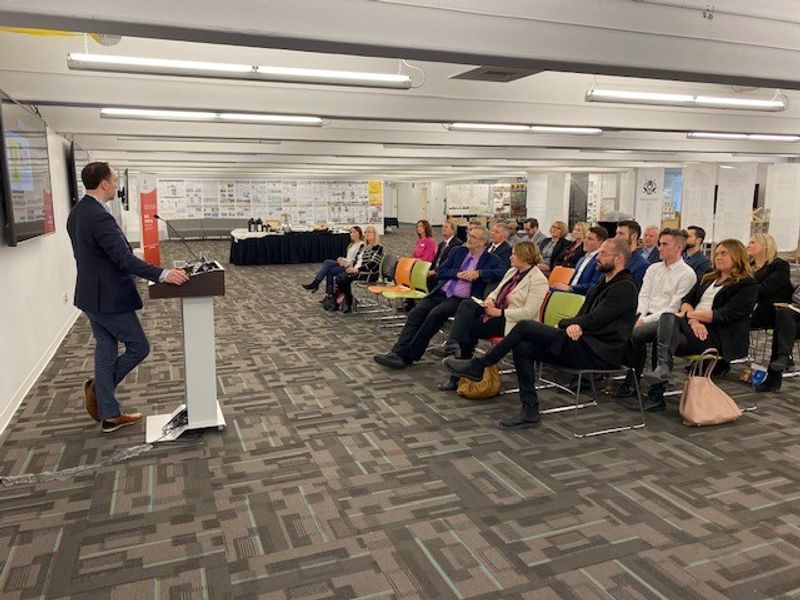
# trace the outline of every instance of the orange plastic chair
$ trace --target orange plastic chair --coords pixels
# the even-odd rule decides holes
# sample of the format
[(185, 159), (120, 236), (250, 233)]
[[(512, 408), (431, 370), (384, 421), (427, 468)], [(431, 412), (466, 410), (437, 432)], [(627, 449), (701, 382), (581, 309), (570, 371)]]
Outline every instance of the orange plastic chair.
[(568, 285), (574, 273), (574, 268), (572, 268), (561, 266), (556, 266), (552, 271), (548, 279), (548, 284), (552, 286), (557, 283)]
[(403, 257), (398, 260), (394, 275), (394, 285), (375, 285), (367, 287), (369, 292), (376, 295), (381, 295), (387, 291), (403, 291), (412, 289), (411, 280), (411, 273), (414, 265), (417, 259), (409, 257)]

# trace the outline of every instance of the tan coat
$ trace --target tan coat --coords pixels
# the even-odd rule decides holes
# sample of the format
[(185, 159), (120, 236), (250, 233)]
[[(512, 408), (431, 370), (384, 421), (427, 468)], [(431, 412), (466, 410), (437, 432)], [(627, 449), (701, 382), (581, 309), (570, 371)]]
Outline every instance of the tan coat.
[[(531, 271), (522, 280), (509, 296), (509, 306), (505, 311), (506, 322), (505, 327), (505, 336), (520, 320), (538, 320), (541, 305), (549, 288), (547, 279), (535, 265)], [(485, 298), (495, 301), (504, 284), (517, 273), (517, 269), (511, 268), (507, 272), (497, 287)]]

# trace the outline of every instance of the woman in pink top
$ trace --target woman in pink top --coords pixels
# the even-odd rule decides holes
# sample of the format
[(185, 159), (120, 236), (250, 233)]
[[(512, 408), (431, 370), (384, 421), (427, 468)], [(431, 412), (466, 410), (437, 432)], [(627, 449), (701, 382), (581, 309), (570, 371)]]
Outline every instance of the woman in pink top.
[(436, 254), (437, 247), (433, 237), (432, 227), (427, 220), (421, 220), (416, 223), (416, 231), (418, 236), (418, 240), (414, 250), (411, 256), (425, 261), (432, 262)]

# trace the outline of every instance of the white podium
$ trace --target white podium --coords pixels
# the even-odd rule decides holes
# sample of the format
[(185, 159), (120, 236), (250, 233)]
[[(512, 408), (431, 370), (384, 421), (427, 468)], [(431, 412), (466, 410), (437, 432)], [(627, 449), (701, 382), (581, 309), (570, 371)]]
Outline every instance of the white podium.
[(189, 282), (181, 286), (160, 283), (150, 284), (149, 293), (151, 299), (181, 298), (184, 355), (185, 394), (186, 402), (180, 405), (171, 413), (148, 416), (146, 424), (146, 442), (150, 443), (176, 440), (184, 431), (213, 427), (224, 430), (226, 423), (217, 398), (213, 296), (224, 296), (224, 269), (216, 260), (205, 264), (204, 271), (191, 274)]

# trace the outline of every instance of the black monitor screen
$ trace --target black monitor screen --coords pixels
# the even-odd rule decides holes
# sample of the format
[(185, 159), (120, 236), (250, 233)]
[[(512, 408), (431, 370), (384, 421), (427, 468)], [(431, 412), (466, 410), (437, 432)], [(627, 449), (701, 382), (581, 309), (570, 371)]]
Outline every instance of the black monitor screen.
[(80, 199), (85, 195), (85, 188), (81, 179), (81, 173), (82, 169), (89, 161), (89, 157), (88, 152), (84, 150), (74, 142), (71, 142), (67, 152), (67, 167), (68, 183), (71, 199), (71, 206), (75, 206)]
[(3, 142), (0, 146), (2, 174), (2, 197), (4, 208), (6, 242), (12, 247), (23, 241), (55, 231), (51, 182), (49, 164), (46, 126), (43, 120), (30, 111), (0, 94), (0, 124)]

